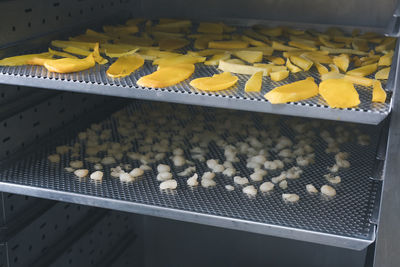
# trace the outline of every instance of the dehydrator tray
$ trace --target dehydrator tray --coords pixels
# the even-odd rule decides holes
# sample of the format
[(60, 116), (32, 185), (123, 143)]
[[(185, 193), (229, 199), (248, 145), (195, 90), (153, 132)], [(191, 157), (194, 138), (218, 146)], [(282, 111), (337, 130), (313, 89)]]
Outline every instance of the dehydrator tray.
[[(389, 79), (383, 86), (389, 94), (385, 103), (372, 103), (372, 89), (360, 86), (355, 86), (360, 96), (360, 105), (354, 108), (340, 109), (335, 109), (328, 107), (325, 101), (319, 96), (302, 101), (276, 105), (271, 104), (262, 96), (267, 92), (278, 86), (300, 80), (310, 76), (315, 78), (316, 82), (320, 82), (320, 76), (315, 68), (295, 74), (291, 73), (288, 79), (274, 83), (269, 77), (263, 77), (263, 87), (260, 93), (244, 92), (244, 85), (250, 76), (238, 74), (239, 80), (233, 89), (217, 92), (206, 92), (197, 90), (189, 85), (190, 80), (221, 72), (215, 67), (202, 64), (196, 64), (196, 70), (190, 78), (174, 86), (158, 89), (138, 86), (136, 83), (139, 78), (155, 71), (157, 67), (147, 60), (144, 66), (127, 77), (114, 79), (107, 76), (106, 71), (110, 65), (110, 62), (104, 65), (97, 65), (93, 68), (85, 71), (68, 74), (51, 73), (41, 66), (20, 66), (14, 67), (0, 66), (0, 83), (38, 87), (50, 89), (125, 97), (131, 98), (198, 105), (242, 110), (260, 112), (316, 118), (377, 125), (391, 112), (391, 93), (396, 70), (396, 58), (394, 58)], [(313, 25), (308, 25), (308, 28), (314, 28), (323, 29), (329, 26)], [(8, 49), (5, 51), (13, 51), (10, 55), (21, 54), (21, 50)], [(245, 21), (237, 20), (232, 23), (244, 25)], [(47, 51), (47, 42), (43, 48), (34, 52)], [(23, 50), (30, 46), (28, 41), (21, 49)], [(6, 57), (8, 52), (0, 51), (1, 56)], [(263, 23), (259, 21), (250, 21), (254, 24)], [(70, 34), (63, 37), (73, 36)], [(399, 55), (396, 52), (395, 57)]]
[[(379, 202), (378, 193), (380, 189), (380, 182), (370, 178), (375, 159), (379, 133), (378, 127), (366, 126), (354, 126), (331, 122), (320, 122), (314, 129), (316, 136), (313, 141), (315, 152), (315, 163), (307, 167), (301, 167), (304, 171), (300, 179), (289, 181), (289, 189), (283, 190), (276, 185), (274, 191), (268, 194), (258, 193), (256, 197), (249, 197), (243, 193), (240, 186), (235, 186), (235, 191), (227, 191), (224, 185), (233, 184), (232, 178), (227, 178), (220, 174), (216, 175), (217, 186), (210, 188), (197, 187), (192, 189), (186, 185), (187, 177), (180, 177), (176, 175), (183, 168), (172, 167), (172, 173), (178, 184), (178, 189), (171, 191), (160, 191), (156, 167), (160, 163), (166, 163), (173, 166), (169, 159), (150, 164), (153, 170), (144, 173), (144, 177), (132, 183), (124, 183), (110, 176), (110, 167), (105, 167), (103, 180), (100, 184), (88, 179), (81, 180), (64, 170), (71, 160), (70, 153), (62, 156), (59, 164), (50, 163), (46, 157), (56, 152), (55, 146), (67, 144), (71, 145), (78, 140), (76, 134), (85, 129), (91, 124), (83, 121), (69, 126), (62, 132), (37, 144), (3, 163), (0, 168), (0, 191), (34, 196), (149, 215), (287, 238), (359, 250), (364, 249), (375, 240), (375, 226), (371, 221), (375, 208)], [(306, 192), (305, 185), (311, 183), (319, 189), (326, 181), (322, 176), (327, 173), (327, 166), (334, 162), (332, 154), (325, 154), (326, 144), (319, 135), (321, 129), (333, 132), (338, 125), (354, 130), (360, 134), (367, 131), (372, 141), (367, 145), (361, 145), (355, 140), (340, 145), (340, 150), (350, 152), (351, 168), (338, 172), (343, 181), (336, 187), (337, 195), (331, 199), (326, 199), (319, 194), (311, 195)], [(250, 120), (260, 131), (268, 128), (261, 122), (275, 119), (270, 115), (240, 111), (222, 110), (200, 107), (137, 101), (126, 107), (124, 112), (146, 118), (151, 111), (166, 107), (169, 112), (165, 114), (167, 121), (175, 121), (183, 127), (197, 124), (198, 114), (204, 114), (205, 123), (218, 124), (222, 114)], [(295, 141), (297, 136), (290, 125), (291, 118), (280, 117), (278, 121), (279, 133)], [(118, 124), (113, 116), (101, 120), (102, 129), (111, 129), (112, 142), (119, 142), (121, 137), (117, 132)], [(225, 160), (224, 153), (216, 144), (211, 142), (208, 148), (207, 158)], [(251, 171), (246, 168), (246, 159), (240, 156), (240, 162), (234, 164), (240, 175), (249, 177)], [(296, 203), (284, 203), (281, 194), (285, 191), (300, 195), (300, 201)], [(186, 158), (192, 160), (189, 151), (192, 145), (189, 140), (193, 133), (188, 132), (184, 148)], [(193, 160), (200, 178), (205, 171), (210, 171), (204, 163)], [(142, 163), (124, 157), (122, 161), (137, 167)], [(280, 172), (270, 171), (263, 181), (267, 181)], [(85, 167), (93, 172), (93, 166), (85, 161)], [(278, 157), (271, 150), (270, 160)], [(185, 120), (179, 119), (179, 114), (186, 114)], [(261, 182), (250, 182), (258, 188)], [(90, 119), (100, 118), (100, 112)], [(160, 134), (165, 130), (161, 129), (155, 134)], [(288, 163), (286, 169), (293, 165)], [(141, 142), (135, 139), (133, 143)], [(299, 120), (305, 122), (310, 120)]]

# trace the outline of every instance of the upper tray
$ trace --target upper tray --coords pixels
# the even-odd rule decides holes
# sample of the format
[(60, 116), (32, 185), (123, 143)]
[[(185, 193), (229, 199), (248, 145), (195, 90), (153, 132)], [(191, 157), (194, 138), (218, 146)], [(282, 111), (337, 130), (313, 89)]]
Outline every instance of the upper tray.
[[(386, 103), (372, 103), (372, 89), (360, 86), (356, 86), (361, 102), (357, 108), (337, 109), (330, 108), (322, 98), (318, 96), (302, 101), (276, 105), (272, 105), (264, 98), (264, 94), (276, 87), (312, 76), (318, 82), (320, 81), (318, 72), (313, 68), (307, 72), (291, 73), (288, 79), (278, 82), (274, 82), (268, 77), (263, 77), (263, 87), (261, 93), (244, 93), (244, 86), (250, 75), (236, 75), (240, 78), (237, 84), (233, 89), (217, 92), (204, 92), (195, 89), (188, 84), (192, 79), (211, 75), (220, 72), (216, 67), (197, 63), (195, 72), (189, 79), (174, 86), (160, 89), (141, 87), (136, 84), (139, 78), (155, 71), (156, 67), (147, 61), (142, 68), (127, 77), (119, 79), (114, 79), (107, 76), (106, 71), (111, 63), (100, 65), (96, 64), (94, 68), (81, 72), (66, 74), (51, 73), (41, 66), (26, 66), (10, 67), (0, 66), (0, 83), (28, 86), (32, 86), (51, 89), (134, 98), (178, 103), (199, 105), (269, 113), (352, 122), (377, 125), (391, 112), (391, 94), (398, 53), (395, 53), (390, 78), (384, 86), (388, 92)], [(38, 51), (45, 51), (47, 46)]]

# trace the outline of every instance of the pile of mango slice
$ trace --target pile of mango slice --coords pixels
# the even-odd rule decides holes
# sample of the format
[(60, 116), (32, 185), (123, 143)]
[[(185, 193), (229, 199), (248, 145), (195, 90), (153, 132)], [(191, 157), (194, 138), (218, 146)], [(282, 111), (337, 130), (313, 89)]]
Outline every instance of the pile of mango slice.
[(136, 83), (141, 86), (159, 88), (171, 86), (190, 78), (194, 72), (196, 64), (215, 66), (223, 73), (191, 80), (190, 85), (198, 90), (215, 91), (233, 89), (239, 78), (231, 73), (250, 75), (243, 89), (247, 92), (261, 92), (263, 79), (269, 82), (283, 82), (292, 75), (298, 80), (297, 73), (306, 73), (314, 68), (319, 72), (321, 82), (319, 86), (312, 77), (274, 88), (263, 96), (271, 103), (277, 104), (300, 101), (319, 95), (333, 108), (344, 108), (355, 107), (360, 104), (359, 95), (354, 85), (360, 85), (372, 90), (372, 102), (386, 102), (386, 93), (380, 81), (388, 79), (397, 38), (386, 37), (370, 32), (362, 33), (356, 29), (349, 35), (337, 28), (330, 28), (323, 32), (295, 29), (283, 26), (269, 27), (258, 25), (245, 29), (233, 27), (223, 23), (205, 22), (194, 24), (190, 20), (168, 19), (160, 19), (155, 21), (137, 18), (128, 20), (124, 25), (103, 25), (103, 33), (89, 29), (83, 34), (71, 37), (67, 40), (55, 40), (51, 42), (48, 52), (11, 57), (0, 60), (0, 66), (41, 65), (51, 72), (62, 73), (78, 72), (92, 68), (97, 64), (110, 64), (106, 72), (110, 78), (122, 78), (130, 75), (142, 67), (146, 61), (152, 61), (157, 70), (140, 78)]

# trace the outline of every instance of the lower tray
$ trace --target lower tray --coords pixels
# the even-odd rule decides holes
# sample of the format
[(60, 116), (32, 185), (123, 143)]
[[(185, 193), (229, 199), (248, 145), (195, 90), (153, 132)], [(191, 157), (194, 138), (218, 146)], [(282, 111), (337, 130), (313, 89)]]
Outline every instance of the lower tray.
[[(71, 154), (62, 155), (60, 164), (52, 164), (47, 159), (48, 155), (55, 153), (55, 146), (78, 142), (77, 133), (90, 125), (77, 123), (74, 127), (66, 127), (66, 131), (33, 147), (29, 152), (0, 166), (0, 190), (10, 192), (131, 212), (276, 236), (359, 250), (364, 249), (375, 240), (375, 225), (370, 222), (374, 208), (378, 200), (379, 182), (370, 179), (378, 140), (378, 127), (364, 126), (330, 122), (312, 121), (236, 111), (211, 109), (201, 107), (142, 102), (134, 102), (120, 112), (108, 117), (101, 122), (101, 129), (111, 129), (111, 135), (108, 141), (133, 143), (133, 147), (130, 151), (140, 150), (145, 141), (144, 133), (153, 133), (155, 139), (164, 135), (173, 140), (178, 140), (182, 136), (180, 147), (184, 149), (186, 158), (192, 160), (189, 150), (198, 144), (192, 139), (194, 132), (210, 141), (206, 158), (225, 161), (224, 152), (217, 144), (221, 145), (222, 140), (236, 144), (254, 134), (269, 151), (269, 160), (280, 158), (269, 142), (282, 135), (288, 137), (295, 143), (306, 136), (296, 133), (297, 125), (305, 125), (306, 132), (314, 132), (310, 136), (315, 153), (315, 164), (302, 168), (304, 172), (300, 179), (288, 180), (288, 189), (283, 190), (276, 185), (274, 190), (268, 194), (258, 193), (256, 197), (250, 198), (242, 192), (241, 186), (235, 186), (235, 190), (227, 191), (224, 185), (233, 184), (232, 179), (220, 174), (216, 175), (217, 186), (210, 188), (197, 187), (189, 188), (186, 184), (187, 177), (180, 177), (176, 174), (185, 167), (173, 167), (172, 172), (178, 183), (178, 188), (171, 192), (160, 191), (156, 168), (159, 163), (165, 163), (174, 166), (169, 159), (150, 164), (153, 170), (145, 173), (144, 177), (132, 183), (123, 183), (109, 175), (111, 169), (106, 166), (104, 170), (105, 176), (100, 184), (89, 179), (81, 180), (64, 170), (71, 160)], [(322, 128), (333, 136), (340, 128), (349, 134), (349, 140), (340, 144), (340, 150), (349, 152), (351, 167), (338, 171), (343, 181), (335, 187), (338, 195), (328, 200), (319, 194), (311, 195), (306, 192), (305, 185), (311, 183), (319, 189), (324, 184), (328, 184), (323, 175), (328, 173), (327, 167), (334, 164), (334, 154), (325, 153), (327, 144), (320, 136)], [(130, 122), (136, 129), (129, 138), (118, 133), (118, 127), (127, 120), (117, 117), (122, 115), (126, 118), (135, 117)], [(234, 163), (241, 176), (248, 176), (253, 172), (246, 167), (246, 156), (239, 154), (240, 162)], [(301, 197), (298, 203), (285, 203), (282, 199), (282, 193), (296, 193)], [(358, 145), (356, 136), (366, 132), (370, 137), (370, 145)], [(208, 169), (205, 163), (193, 160), (199, 177)], [(142, 164), (124, 155), (120, 163), (129, 163), (134, 167)], [(280, 171), (270, 171), (263, 181), (267, 181), (272, 177), (279, 175)], [(93, 164), (84, 161), (84, 167), (94, 172)], [(285, 164), (285, 170), (295, 165), (295, 162)], [(84, 158), (84, 144), (79, 157)], [(250, 181), (257, 187), (262, 183)]]

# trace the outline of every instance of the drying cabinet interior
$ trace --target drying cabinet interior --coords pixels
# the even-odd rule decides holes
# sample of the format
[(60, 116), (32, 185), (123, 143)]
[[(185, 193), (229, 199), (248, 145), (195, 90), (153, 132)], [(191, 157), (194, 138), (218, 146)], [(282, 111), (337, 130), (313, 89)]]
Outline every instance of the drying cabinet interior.
[[(114, 80), (105, 74), (110, 64), (98, 65), (88, 70), (69, 74), (51, 73), (41, 66), (0, 66), (1, 93), (0, 134), (1, 144), (0, 187), (2, 191), (200, 224), (313, 243), (357, 251), (365, 251), (369, 246), (377, 266), (396, 266), (393, 223), (396, 218), (392, 211), (399, 185), (395, 179), (399, 126), (397, 85), (398, 79), (398, 46), (397, 42), (388, 81), (383, 83), (387, 96), (385, 103), (371, 103), (371, 90), (358, 86), (361, 104), (355, 108), (334, 109), (318, 96), (306, 100), (279, 105), (270, 104), (262, 95), (275, 87), (311, 76), (319, 82), (318, 70), (299, 73), (282, 82), (273, 82), (264, 76), (262, 94), (244, 92), (243, 88), (249, 76), (238, 74), (238, 84), (234, 89), (220, 92), (202, 92), (191, 87), (187, 81), (165, 88), (138, 87), (138, 78), (157, 70), (150, 62), (128, 77)], [(193, 19), (194, 25), (203, 20), (223, 21), (243, 31), (255, 24), (274, 26), (282, 25), (303, 29), (314, 29), (322, 31), (336, 25), (349, 34), (354, 28), (396, 36), (398, 24), (394, 1), (345, 1), (341, 4), (301, 1), (297, 4), (286, 1), (169, 1), (167, 7), (164, 1), (42, 1), (33, 5), (34, 1), (3, 1), (0, 5), (4, 11), (4, 23), (0, 24), (0, 57), (45, 51), (51, 41), (81, 34), (88, 28), (101, 29), (101, 25), (121, 23), (132, 17), (159, 18), (168, 17)], [(177, 187), (173, 190), (160, 190), (159, 164), (169, 165)], [(197, 66), (192, 78), (208, 76), (219, 72), (214, 66)], [(141, 167), (139, 178), (122, 177), (115, 172), (128, 172)], [(321, 194), (322, 185), (330, 185), (337, 194), (332, 197)], [(292, 203), (282, 198), (282, 194), (295, 193), (300, 199)], [(77, 178), (75, 169), (86, 169), (90, 171), (86, 178)], [(188, 180), (195, 172), (198, 176), (198, 186), (188, 186)], [(96, 170), (104, 173), (100, 182), (89, 178)], [(205, 177), (210, 170), (217, 173), (210, 183)], [(316, 186), (317, 193), (308, 192), (306, 185)], [(233, 178), (234, 176), (247, 177), (248, 181)], [(337, 168), (334, 175), (328, 176), (333, 168)], [(259, 167), (265, 171), (255, 175)]]

